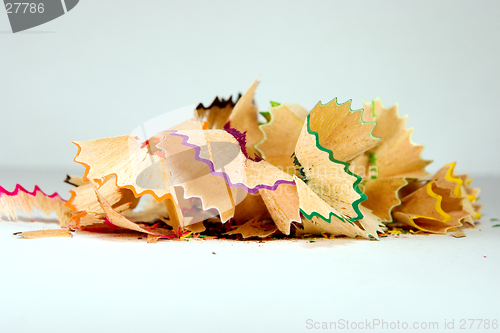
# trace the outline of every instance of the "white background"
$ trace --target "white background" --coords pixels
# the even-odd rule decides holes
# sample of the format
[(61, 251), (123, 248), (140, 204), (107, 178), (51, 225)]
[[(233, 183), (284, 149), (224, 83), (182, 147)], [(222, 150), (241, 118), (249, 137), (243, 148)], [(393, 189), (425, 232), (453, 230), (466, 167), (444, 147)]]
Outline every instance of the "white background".
[(437, 161), (428, 169), (434, 171), (447, 162), (458, 161), (457, 171), (499, 175), (500, 158), (494, 145), (499, 142), (500, 44), (500, 1), (166, 1), (102, 1), (82, 0), (71, 12), (53, 21), (25, 32), (12, 35), (5, 11), (0, 10), (0, 152), (0, 168), (12, 168), (41, 166), (80, 170), (72, 161), (77, 148), (70, 142), (126, 134), (143, 122), (167, 111), (198, 102), (209, 103), (217, 94), (225, 97), (245, 91), (257, 76), (262, 80), (255, 99), (261, 110), (267, 110), (270, 100), (299, 103), (310, 109), (319, 101), (326, 102), (338, 96), (339, 101), (353, 100), (353, 108), (360, 108), (363, 102), (379, 97), (387, 106), (399, 101), (401, 114), (409, 114), (408, 126), (415, 127), (414, 141), (426, 145), (423, 157)]
[(416, 128), (413, 141), (427, 145), (423, 157), (437, 161), (428, 169), (433, 172), (443, 164), (458, 160), (457, 171), (479, 176), (475, 184), (482, 187), (483, 217), (475, 230), (468, 230), (466, 239), (435, 235), (383, 239), (379, 242), (355, 240), (280, 242), (160, 242), (151, 245), (135, 238), (113, 239), (78, 233), (71, 239), (20, 240), (14, 232), (58, 227), (55, 223), (0, 222), (0, 332), (308, 332), (305, 320), (324, 321), (379, 319), (389, 321), (438, 321), (442, 332), (444, 321), (455, 320), (456, 333), (461, 319), (499, 319), (500, 228), (491, 228), (500, 214), (498, 202), (499, 177), (498, 165), (500, 68), (500, 1), (302, 1), (178, 1), (81, 1), (71, 12), (51, 22), (22, 33), (11, 34), (6, 13), (0, 9), (0, 185), (10, 190), (19, 182), (31, 190), (36, 183), (48, 192), (59, 191), (66, 197), (69, 186), (61, 182), (66, 172), (80, 172), (82, 168), (71, 161), (77, 151), (70, 141), (126, 134), (142, 123), (169, 110), (199, 102), (210, 103), (216, 94), (226, 97), (245, 90), (258, 75), (262, 81), (255, 98), (262, 111), (269, 107), (269, 100), (300, 103), (309, 109), (320, 101), (353, 99), (353, 108), (362, 107), (362, 101), (381, 97), (386, 106), (399, 101), (401, 113), (410, 115), (408, 123)]

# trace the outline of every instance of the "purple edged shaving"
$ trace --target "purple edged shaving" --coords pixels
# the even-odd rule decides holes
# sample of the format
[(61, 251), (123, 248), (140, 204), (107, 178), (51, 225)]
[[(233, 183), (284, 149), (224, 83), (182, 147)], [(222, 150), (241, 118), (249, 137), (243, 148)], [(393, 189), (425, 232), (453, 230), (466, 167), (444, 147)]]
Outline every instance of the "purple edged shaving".
[(233, 136), (238, 142), (242, 151), (246, 158), (256, 162), (259, 162), (263, 160), (261, 157), (256, 154), (255, 153), (253, 158), (248, 155), (246, 148), (246, 132), (241, 132), (234, 128), (230, 128), (230, 121), (229, 121), (224, 125), (224, 130)]

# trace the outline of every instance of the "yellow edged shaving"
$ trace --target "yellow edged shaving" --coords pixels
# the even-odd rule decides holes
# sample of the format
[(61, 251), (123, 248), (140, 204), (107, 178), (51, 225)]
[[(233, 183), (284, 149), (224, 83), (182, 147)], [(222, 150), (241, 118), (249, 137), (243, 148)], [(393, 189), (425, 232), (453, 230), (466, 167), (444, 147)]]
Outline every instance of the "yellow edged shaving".
[[(86, 183), (71, 190), (70, 189), (71, 197), (65, 205), (70, 208), (72, 212), (86, 211), (98, 214), (103, 214), (104, 212), (100, 205), (94, 190), (90, 183)], [(127, 209), (134, 209), (139, 200), (133, 194), (129, 189), (116, 187), (116, 181), (114, 177), (111, 177), (102, 184), (99, 189), (100, 193), (105, 197), (112, 207), (116, 208), (126, 203), (130, 203)]]
[(111, 224), (117, 227), (149, 234), (154, 234), (147, 230), (142, 228), (135, 223), (129, 220), (124, 216), (113, 209), (104, 197), (100, 194), (98, 189), (94, 183), (92, 183), (95, 192), (99, 202), (107, 218)]
[(419, 189), (401, 200), (401, 206), (397, 207), (395, 210), (399, 212), (411, 215), (414, 218), (426, 218), (446, 222), (451, 221), (451, 216), (444, 211), (441, 206), (442, 198), (441, 196), (433, 192), (432, 187), (433, 182), (429, 182), (426, 186)]
[(362, 219), (356, 222), (366, 231), (368, 235), (373, 237), (374, 239), (379, 240), (378, 233), (383, 233), (385, 226), (382, 222), (381, 218), (376, 215), (369, 209), (364, 207), (364, 203), (359, 207), (363, 215)]
[(451, 216), (444, 211), (441, 207), (442, 200), (443, 200), (442, 196), (439, 195), (433, 192), (432, 187), (433, 182), (429, 182), (426, 187), (426, 190), (429, 195), (430, 196), (436, 199), (436, 201), (435, 208), (438, 213), (444, 217), (443, 222), (447, 222), (451, 220)]
[(335, 216), (339, 216), (340, 218), (347, 219), (342, 212), (332, 207), (327, 203), (320, 197), (303, 181), (299, 177), (294, 176), (294, 180), (296, 185), (299, 201), (299, 206), (302, 213), (308, 216), (312, 216), (316, 214), (321, 217), (326, 221), (331, 220)]

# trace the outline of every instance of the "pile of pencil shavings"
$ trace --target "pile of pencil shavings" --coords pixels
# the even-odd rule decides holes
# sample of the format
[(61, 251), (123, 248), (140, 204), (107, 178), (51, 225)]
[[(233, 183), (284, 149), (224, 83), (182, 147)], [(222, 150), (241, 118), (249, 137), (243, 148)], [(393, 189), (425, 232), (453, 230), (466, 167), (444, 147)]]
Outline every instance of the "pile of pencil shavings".
[(0, 213), (14, 220), (18, 209), (29, 215), (36, 207), (48, 215), (55, 211), (62, 229), (19, 234), (29, 238), (71, 235), (70, 230), (101, 232), (133, 231), (147, 235), (147, 240), (193, 238), (288, 238), (310, 236), (342, 237), (377, 239), (390, 228), (397, 227), (419, 232), (442, 234), (465, 227), (473, 227), (481, 208), (476, 202), (480, 189), (471, 187), (468, 175), (455, 175), (454, 170), (455, 163), (447, 164), (431, 177), (424, 169), (431, 162), (421, 159), (422, 146), (411, 143), (411, 131), (405, 127), (406, 118), (399, 117), (397, 107), (386, 108), (377, 100), (364, 106), (364, 110), (350, 110), (350, 101), (339, 105), (336, 99), (326, 104), (319, 103), (309, 112), (299, 105), (272, 103), (269, 111), (260, 113), (266, 121), (259, 123), (259, 112), (253, 101), (258, 82), (236, 101), (216, 99), (209, 107), (198, 105), (192, 119), (143, 140), (129, 135), (77, 142), (78, 152), (74, 160), (85, 167), (84, 177), (68, 176), (67, 182), (75, 186), (68, 201), (63, 200), (58, 194), (46, 195), (37, 186), (32, 193), (19, 186), (11, 193), (0, 187)]

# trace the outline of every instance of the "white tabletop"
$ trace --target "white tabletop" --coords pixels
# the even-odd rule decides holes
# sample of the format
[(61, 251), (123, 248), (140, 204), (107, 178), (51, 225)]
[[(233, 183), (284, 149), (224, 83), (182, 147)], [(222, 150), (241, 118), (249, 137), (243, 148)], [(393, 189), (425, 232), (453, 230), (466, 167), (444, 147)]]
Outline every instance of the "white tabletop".
[[(341, 320), (349, 320), (349, 325), (381, 322), (371, 331), (381, 331), (382, 320), (389, 324), (428, 325), (437, 321), (439, 329), (430, 331), (443, 331), (445, 323), (454, 320), (455, 330), (460, 332), (461, 319), (499, 319), (500, 230), (491, 219), (500, 217), (496, 189), (500, 184), (500, 179), (478, 178), (475, 185), (483, 187), (482, 202), (485, 206), (481, 220), (476, 229), (466, 231), (467, 238), (455, 238), (449, 235), (404, 235), (398, 238), (392, 236), (376, 241), (343, 239), (321, 240), (311, 244), (308, 240), (263, 242), (213, 240), (165, 241), (150, 245), (134, 236), (113, 237), (76, 232), (73, 238), (23, 240), (11, 234), (20, 231), (57, 228), (56, 222), (0, 222), (0, 332), (127, 332), (148, 331), (171, 332), (305, 332), (313, 330), (324, 322), (342, 324)], [(12, 187), (16, 178), (29, 187), (37, 175), (26, 172), (3, 171), (2, 183)], [(41, 180), (50, 190), (66, 188), (56, 181), (65, 177), (62, 173), (46, 171)]]

